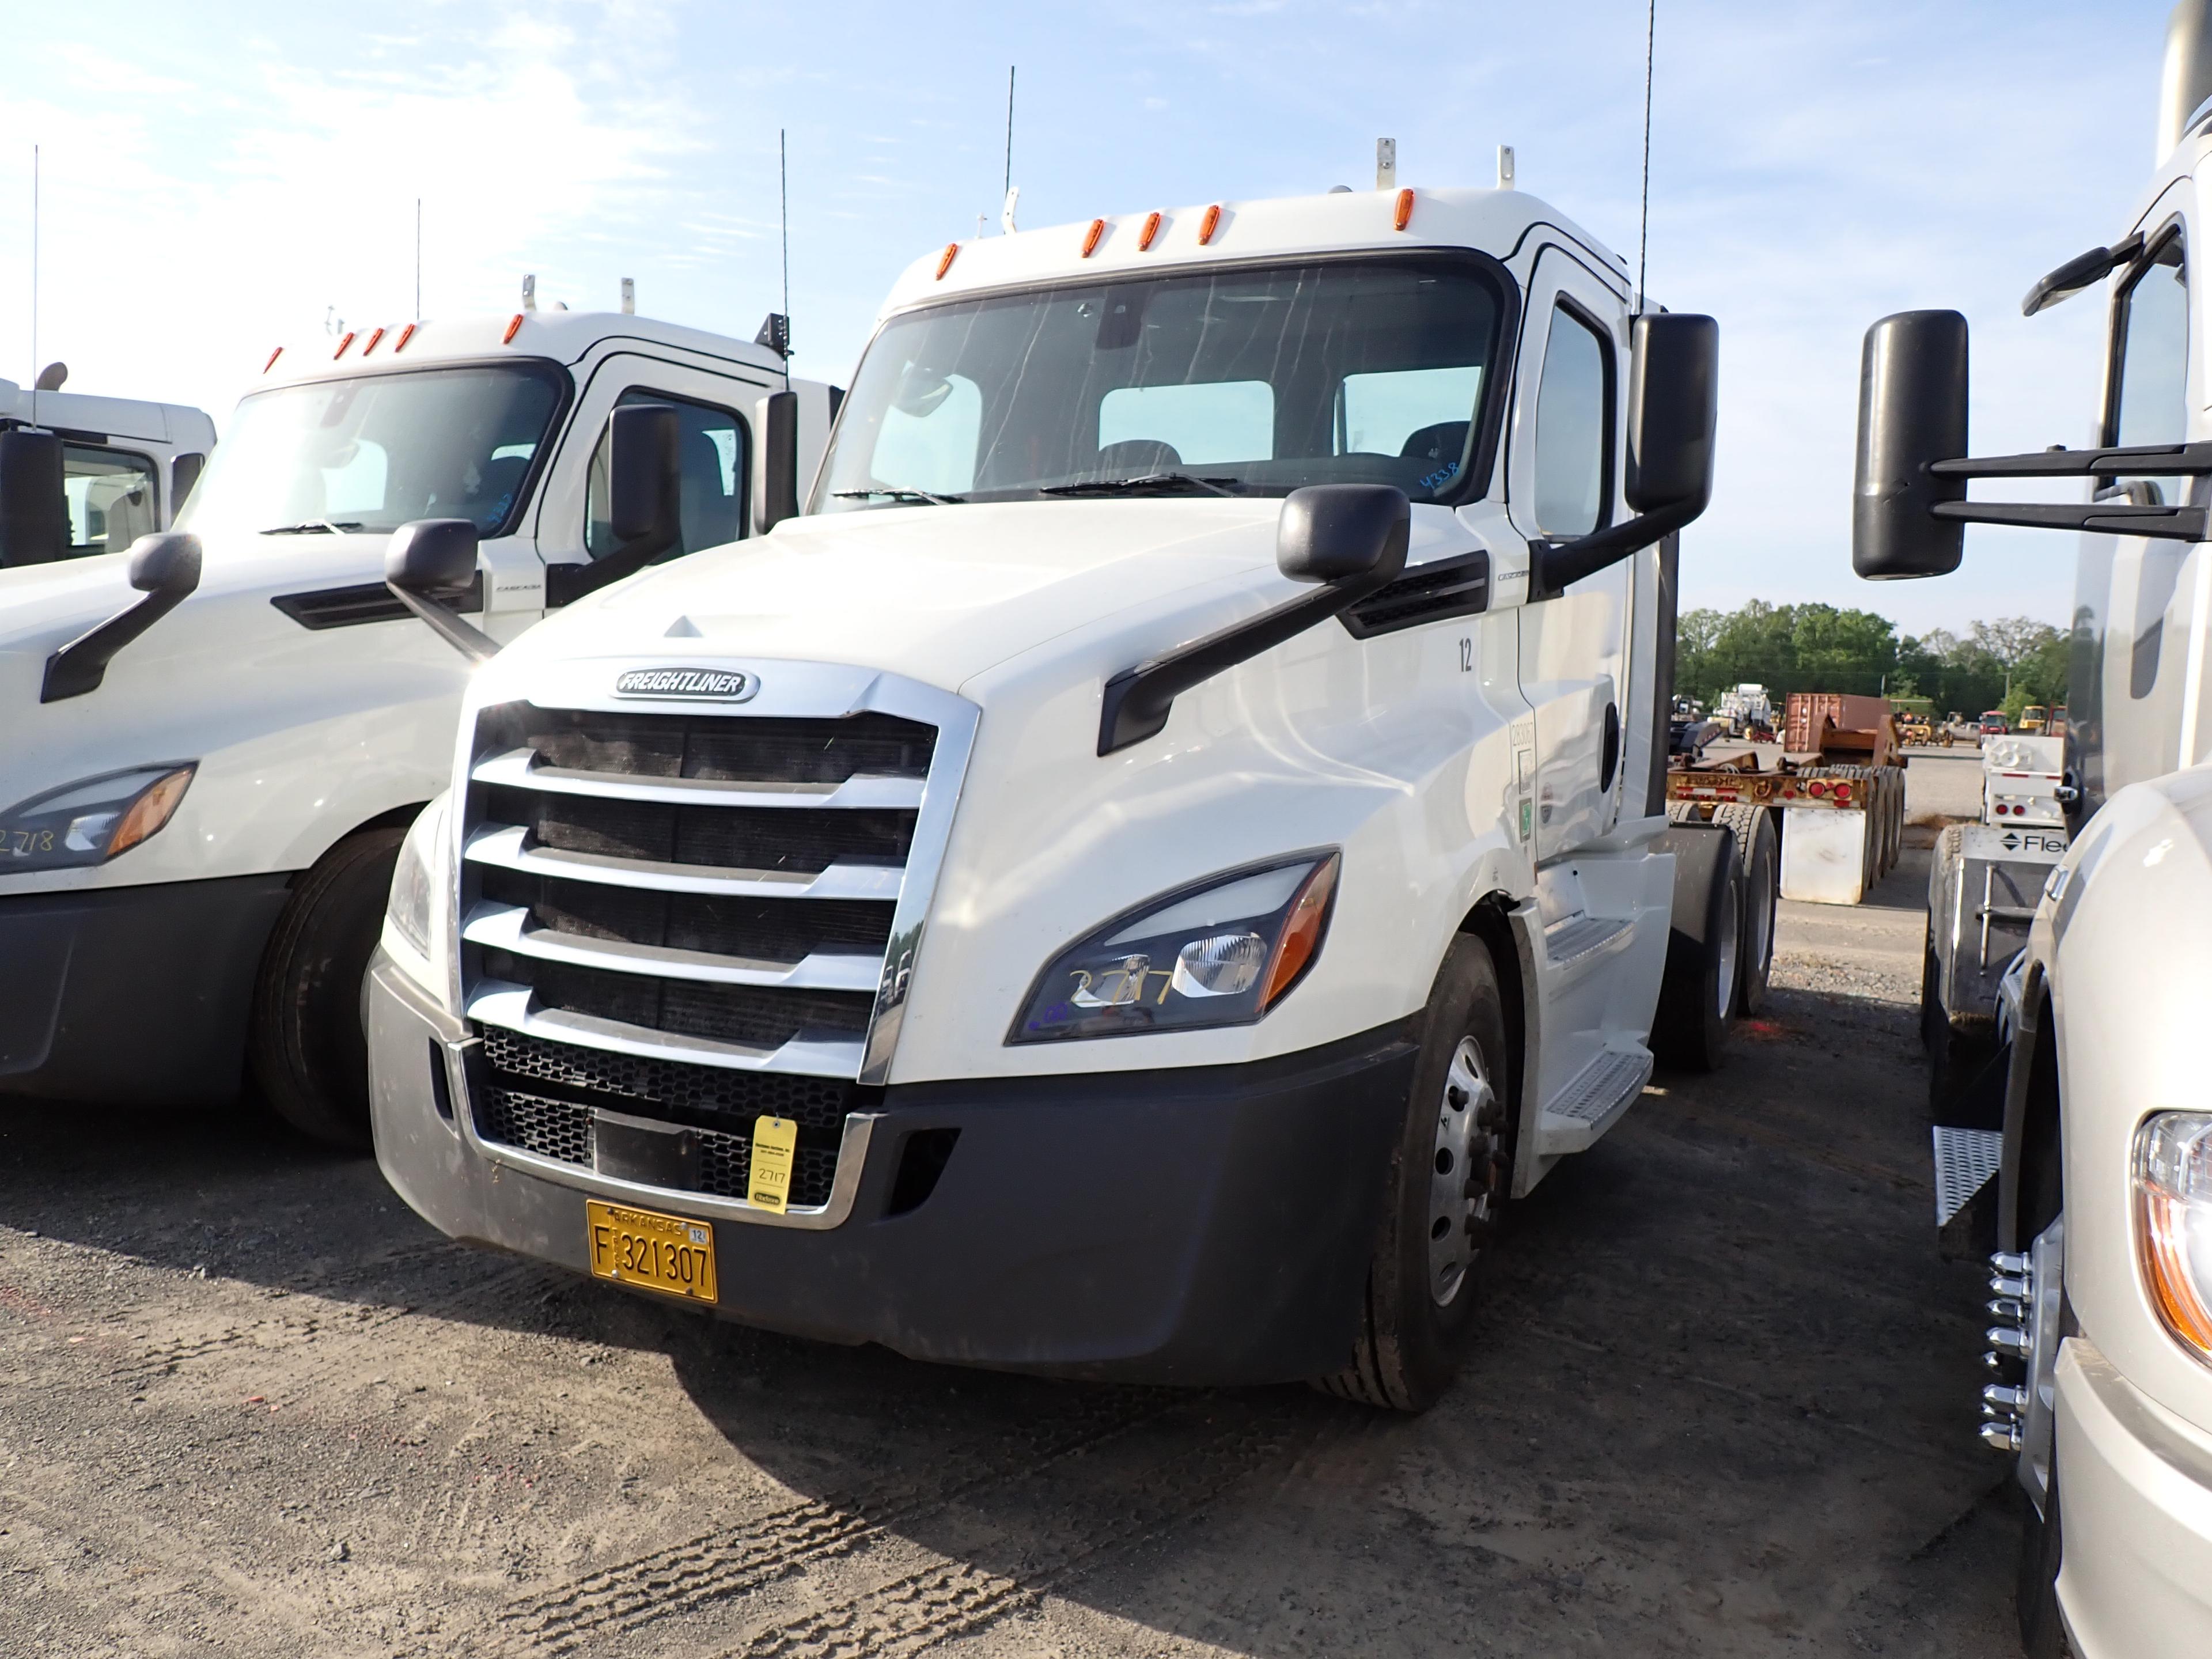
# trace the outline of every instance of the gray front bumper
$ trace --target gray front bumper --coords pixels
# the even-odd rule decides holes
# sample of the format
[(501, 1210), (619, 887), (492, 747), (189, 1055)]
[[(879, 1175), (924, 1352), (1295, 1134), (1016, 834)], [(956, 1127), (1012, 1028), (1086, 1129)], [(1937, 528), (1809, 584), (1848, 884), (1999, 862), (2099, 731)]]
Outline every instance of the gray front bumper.
[[(795, 1225), (732, 1214), (733, 1200), (616, 1184), (611, 1195), (714, 1226), (723, 1316), (840, 1343), (878, 1342), (915, 1358), (1135, 1381), (1246, 1384), (1304, 1378), (1335, 1370), (1350, 1359), (1387, 1164), (1404, 1116), (1416, 1045), (1395, 1025), (1275, 1062), (1179, 1070), (900, 1085), (885, 1091), (878, 1111), (848, 1118), (836, 1188), (826, 1209)], [(473, 1038), (380, 954), (367, 994), (373, 1110), (379, 1161), (397, 1192), (447, 1234), (587, 1272), (585, 1202), (611, 1182), (583, 1165), (545, 1172), (475, 1139), (467, 1091)], [(958, 1135), (928, 1197), (901, 1211), (893, 1193), (909, 1136), (948, 1129)]]

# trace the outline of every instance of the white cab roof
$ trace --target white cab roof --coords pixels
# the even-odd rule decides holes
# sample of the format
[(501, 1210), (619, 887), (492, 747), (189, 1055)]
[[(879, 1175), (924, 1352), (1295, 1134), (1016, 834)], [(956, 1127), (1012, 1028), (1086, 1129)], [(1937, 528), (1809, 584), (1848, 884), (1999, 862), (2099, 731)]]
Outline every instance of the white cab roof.
[[(1466, 247), (1509, 260), (1538, 227), (1550, 227), (1606, 259), (1625, 286), (1627, 274), (1620, 258), (1540, 199), (1520, 191), (1470, 188), (1414, 190), (1404, 229), (1394, 226), (1401, 192), (1384, 189), (1162, 209), (1149, 246), (1140, 247), (1151, 210), (1103, 216), (1095, 246), (1085, 255), (1092, 220), (952, 244), (950, 265), (941, 247), (913, 262), (896, 281), (878, 317), (960, 294), (1093, 276), (1107, 278), (1174, 266), (1340, 251)], [(1215, 214), (1211, 237), (1200, 242), (1209, 213)]]
[(216, 436), (211, 417), (198, 408), (66, 392), (39, 392), (34, 394), (13, 381), (0, 380), (0, 417), (65, 432), (92, 434), (121, 442), (133, 441), (173, 446), (182, 451), (211, 448)]
[[(781, 374), (783, 362), (769, 349), (708, 331), (623, 313), (540, 311), (362, 326), (335, 337), (320, 333), (283, 344), (247, 391), (356, 373), (408, 369), (442, 362), (481, 361), (510, 355), (574, 364), (605, 341), (623, 339), (703, 356)], [(511, 340), (507, 335), (519, 315)]]

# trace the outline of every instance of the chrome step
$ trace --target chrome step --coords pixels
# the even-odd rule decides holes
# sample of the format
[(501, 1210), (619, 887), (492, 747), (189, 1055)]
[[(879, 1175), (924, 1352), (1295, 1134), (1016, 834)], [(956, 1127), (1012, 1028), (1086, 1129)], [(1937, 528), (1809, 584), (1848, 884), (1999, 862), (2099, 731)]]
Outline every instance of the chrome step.
[(1939, 1229), (1950, 1222), (1999, 1169), (2002, 1153), (2002, 1135), (1997, 1132), (1960, 1128), (1940, 1125), (1933, 1127), (1936, 1221)]

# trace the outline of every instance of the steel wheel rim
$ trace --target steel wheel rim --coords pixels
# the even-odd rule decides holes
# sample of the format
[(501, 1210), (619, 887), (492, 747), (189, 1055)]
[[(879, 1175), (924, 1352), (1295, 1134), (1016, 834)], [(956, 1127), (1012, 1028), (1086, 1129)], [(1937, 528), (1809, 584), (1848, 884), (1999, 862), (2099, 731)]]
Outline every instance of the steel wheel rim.
[(1437, 1107), (1437, 1127), (1431, 1157), (1427, 1220), (1428, 1284), (1431, 1301), (1440, 1308), (1450, 1305), (1461, 1291), (1480, 1249), (1475, 1237), (1492, 1219), (1492, 1200), (1490, 1136), (1482, 1121), (1493, 1115), (1495, 1097), (1479, 1045), (1471, 1036), (1462, 1039), (1453, 1055)]
[(1747, 876), (1747, 897), (1753, 912), (1750, 944), (1749, 969), (1754, 974), (1763, 971), (1770, 960), (1775, 915), (1772, 883), (1763, 883), (1753, 885)]
[(1728, 1018), (1734, 1000), (1739, 938), (1739, 921), (1736, 906), (1731, 903), (1723, 906), (1720, 937), (1716, 947), (1717, 963), (1717, 1012), (1723, 1022)]

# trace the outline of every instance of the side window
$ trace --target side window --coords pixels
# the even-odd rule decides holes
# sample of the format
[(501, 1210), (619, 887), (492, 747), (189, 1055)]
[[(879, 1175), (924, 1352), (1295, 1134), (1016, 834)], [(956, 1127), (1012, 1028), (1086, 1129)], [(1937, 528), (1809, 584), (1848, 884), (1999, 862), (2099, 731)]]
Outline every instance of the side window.
[(2115, 319), (2116, 346), (2112, 442), (2120, 446), (2172, 443), (2185, 441), (2187, 423), (2185, 380), (2188, 349), (2187, 277), (2182, 240), (2177, 234), (2162, 243), (2120, 297)]
[(70, 557), (127, 550), (137, 538), (158, 529), (156, 470), (149, 458), (105, 447), (65, 443), (63, 447), (64, 483), (70, 526)]
[(1549, 537), (1572, 537), (1588, 533), (1605, 524), (1608, 501), (1612, 357), (1609, 345), (1589, 324), (1563, 303), (1554, 308), (1539, 387), (1534, 443), (1534, 520)]
[[(745, 426), (732, 411), (635, 387), (621, 395), (617, 404), (666, 404), (678, 410), (682, 534), (678, 547), (665, 556), (673, 557), (737, 540), (745, 533), (749, 470)], [(610, 436), (603, 434), (591, 462), (587, 486), (586, 548), (595, 560), (617, 550), (609, 520)]]

